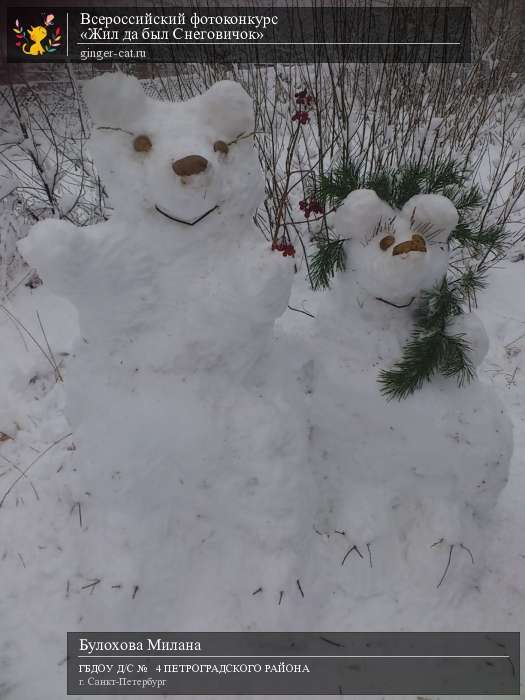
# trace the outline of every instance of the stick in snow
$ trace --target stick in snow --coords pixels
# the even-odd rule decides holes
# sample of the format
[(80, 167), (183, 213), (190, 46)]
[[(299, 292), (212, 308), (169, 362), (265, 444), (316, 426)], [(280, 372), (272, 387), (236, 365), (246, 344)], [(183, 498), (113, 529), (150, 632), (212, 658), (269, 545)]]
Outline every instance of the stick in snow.
[(92, 581), (92, 582), (81, 587), (81, 590), (90, 589), (90, 595), (92, 594), (95, 588), (101, 581), (101, 579), (97, 578)]
[(467, 551), (470, 556), (473, 565), (475, 564), (474, 559), (471, 549), (466, 546), (462, 543), (460, 543), (460, 547), (465, 550)]
[(15, 479), (5, 493), (0, 501), (0, 508), (2, 507), (7, 497), (17, 483), (23, 478), (24, 478), (29, 471), (39, 459), (49, 452), (50, 450), (64, 440), (72, 435), (72, 432), (63, 436), (51, 444), (34, 459), (25, 470), (21, 471), (20, 475)]
[(341, 563), (341, 566), (343, 566), (346, 560), (351, 553), (351, 552), (355, 550), (361, 559), (363, 559), (363, 556), (359, 550), (356, 545), (353, 545), (346, 553)]
[(447, 564), (444, 572), (442, 576), (442, 577), (437, 585), (437, 588), (439, 588), (443, 582), (448, 572), (451, 562), (452, 554), (454, 547), (453, 543), (449, 548), (449, 554)]

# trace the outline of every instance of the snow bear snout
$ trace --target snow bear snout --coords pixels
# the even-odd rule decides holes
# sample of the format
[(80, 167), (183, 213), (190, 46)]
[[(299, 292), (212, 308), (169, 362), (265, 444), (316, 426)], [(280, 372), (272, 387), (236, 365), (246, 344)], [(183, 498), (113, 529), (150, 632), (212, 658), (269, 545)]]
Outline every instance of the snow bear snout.
[(204, 172), (208, 166), (208, 161), (205, 157), (198, 155), (189, 155), (176, 160), (172, 163), (172, 167), (175, 174), (182, 178), (184, 178)]
[[(392, 250), (392, 256), (402, 255), (404, 256), (411, 252), (418, 252), (427, 253), (427, 247), (425, 239), (419, 234), (413, 234), (411, 239), (395, 244)], [(380, 243), (381, 250), (387, 250), (394, 242), (394, 236), (386, 236)], [(388, 244), (386, 243), (388, 238)]]
[(407, 254), (411, 252), (419, 252), (426, 253), (427, 251), (426, 243), (422, 237), (413, 237), (412, 240), (405, 241), (395, 245), (393, 250), (392, 255)]

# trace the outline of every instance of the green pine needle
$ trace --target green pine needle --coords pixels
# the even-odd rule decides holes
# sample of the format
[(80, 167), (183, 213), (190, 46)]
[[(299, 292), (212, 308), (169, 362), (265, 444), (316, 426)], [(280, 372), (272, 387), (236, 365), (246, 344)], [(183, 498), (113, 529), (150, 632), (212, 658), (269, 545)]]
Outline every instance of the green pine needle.
[(415, 331), (408, 343), (404, 347), (401, 359), (390, 369), (380, 371), (379, 378), (382, 394), (389, 400), (395, 399), (402, 400), (421, 388), (426, 382), (430, 382), (436, 374), (441, 374), (448, 377), (456, 377), (458, 385), (462, 386), (472, 380), (475, 374), (473, 365), (469, 357), (470, 348), (461, 335), (450, 336), (443, 332), (437, 331), (433, 333), (421, 334)]
[(428, 191), (433, 193), (440, 192), (445, 188), (456, 186), (463, 186), (466, 179), (466, 175), (455, 161), (451, 160), (438, 161), (428, 169), (428, 175), (426, 179)]
[(323, 240), (318, 241), (318, 251), (311, 257), (309, 266), (311, 283), (314, 290), (324, 288), (328, 288), (336, 272), (345, 270), (346, 266), (346, 252), (344, 248), (344, 240)]
[(448, 377), (456, 377), (459, 387), (471, 381), (475, 374), (473, 365), (469, 356), (470, 347), (462, 335), (450, 335), (447, 330), (450, 320), (461, 312), (461, 289), (456, 285), (451, 287), (445, 278), (439, 286), (424, 294), (416, 311), (416, 322), (411, 337), (404, 347), (401, 358), (390, 369), (380, 371), (379, 381), (383, 395), (389, 400), (395, 399), (400, 400), (405, 399), (438, 374)]
[(464, 300), (468, 300), (470, 294), (474, 294), (486, 288), (488, 283), (486, 273), (482, 272), (472, 267), (468, 267), (461, 276), (458, 282), (458, 286), (462, 293)]
[(422, 193), (424, 190), (424, 185), (425, 177), (431, 177), (431, 173), (415, 165), (409, 164), (401, 169), (394, 180), (393, 189), (393, 196), (391, 204), (397, 208), (401, 208), (412, 196)]
[(469, 209), (478, 208), (482, 206), (483, 202), (483, 198), (481, 192), (478, 187), (475, 185), (465, 190), (461, 188), (456, 194), (454, 198), (456, 209), (460, 212)]
[(350, 160), (335, 168), (330, 174), (321, 176), (318, 181), (314, 183), (307, 195), (316, 199), (323, 204), (336, 204), (341, 202), (349, 193), (362, 186), (360, 179), (359, 170), (358, 166)]
[(388, 172), (380, 172), (374, 174), (368, 178), (364, 186), (368, 189), (374, 190), (381, 200), (388, 202), (392, 201), (393, 193), (392, 189), (393, 185), (393, 180), (392, 175)]

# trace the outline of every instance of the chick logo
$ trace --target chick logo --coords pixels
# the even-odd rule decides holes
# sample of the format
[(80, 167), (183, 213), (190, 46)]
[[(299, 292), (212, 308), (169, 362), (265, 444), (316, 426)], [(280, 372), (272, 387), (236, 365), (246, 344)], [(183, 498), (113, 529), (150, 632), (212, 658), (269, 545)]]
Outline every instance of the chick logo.
[(45, 54), (55, 52), (61, 44), (62, 40), (61, 30), (59, 26), (54, 27), (54, 14), (47, 14), (42, 24), (35, 26), (31, 26), (25, 30), (18, 18), (15, 21), (15, 25), (13, 29), (16, 38), (15, 43), (21, 50), (25, 54), (34, 57), (45, 55)]

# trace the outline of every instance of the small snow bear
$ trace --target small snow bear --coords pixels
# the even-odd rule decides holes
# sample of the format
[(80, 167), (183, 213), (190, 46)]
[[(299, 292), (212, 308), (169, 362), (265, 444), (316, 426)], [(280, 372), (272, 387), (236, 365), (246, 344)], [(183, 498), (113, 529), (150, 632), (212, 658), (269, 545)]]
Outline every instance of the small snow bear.
[[(317, 327), (312, 345), (310, 417), (310, 470), (317, 482), (316, 531), (327, 538), (312, 537), (312, 565), (316, 571), (320, 599), (334, 572), (333, 560), (345, 563), (335, 577), (339, 585), (350, 588), (361, 601), (367, 596), (391, 595), (408, 603), (420, 585), (437, 592), (436, 602), (451, 593), (465, 592), (477, 578), (483, 558), (483, 529), (507, 480), (512, 447), (511, 425), (492, 388), (477, 379), (459, 388), (454, 378), (437, 377), (403, 401), (386, 401), (377, 380), (379, 371), (397, 362), (414, 326), (412, 301), (420, 292), (431, 287), (446, 274), (448, 258), (447, 239), (457, 223), (457, 213), (451, 201), (439, 195), (417, 195), (396, 212), (370, 190), (358, 190), (349, 195), (336, 214), (336, 235), (346, 239), (347, 269), (336, 276), (332, 289), (324, 295), (316, 321)], [(471, 312), (454, 318), (449, 331), (462, 334), (472, 347), (471, 358), (476, 366), (483, 360), (489, 343), (481, 321)]]

